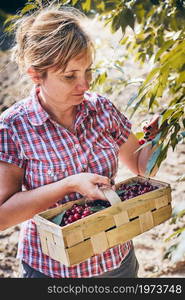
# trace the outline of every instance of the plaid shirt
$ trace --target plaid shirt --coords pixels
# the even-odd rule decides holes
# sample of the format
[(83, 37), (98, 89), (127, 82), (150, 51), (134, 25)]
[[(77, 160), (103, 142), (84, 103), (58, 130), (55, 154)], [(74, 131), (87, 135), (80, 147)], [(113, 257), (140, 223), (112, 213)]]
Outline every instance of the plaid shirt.
[[(34, 89), (28, 98), (22, 100), (16, 103), (0, 115), (0, 160), (6, 162), (14, 164), (25, 170), (23, 182), (23, 189), (30, 190), (60, 180), (68, 176), (82, 172), (86, 172), (97, 173), (108, 177), (114, 179), (116, 175), (118, 167), (118, 154), (120, 145), (126, 141), (129, 135), (131, 128), (131, 124), (125, 116), (117, 110), (115, 106), (109, 100), (102, 96), (92, 93), (86, 93), (83, 102), (77, 106), (77, 112), (75, 124), (75, 131), (72, 133), (51, 119), (47, 112), (43, 109), (38, 100), (36, 88)], [(62, 277), (91, 277), (100, 275), (105, 272), (118, 268), (122, 261), (127, 255), (132, 247), (132, 242), (130, 241), (107, 250), (101, 254), (96, 255), (77, 265), (68, 267), (52, 259), (48, 256), (42, 253), (40, 241), (34, 221), (32, 219), (22, 223), (17, 257), (23, 260), (33, 268), (51, 277), (59, 278)], [(79, 193), (71, 193), (54, 205), (54, 207), (62, 203), (82, 197)]]

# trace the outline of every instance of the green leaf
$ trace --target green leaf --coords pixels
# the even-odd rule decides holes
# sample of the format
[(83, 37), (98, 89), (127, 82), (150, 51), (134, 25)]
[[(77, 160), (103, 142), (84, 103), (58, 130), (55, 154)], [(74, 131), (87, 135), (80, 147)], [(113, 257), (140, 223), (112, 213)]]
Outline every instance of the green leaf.
[(20, 16), (18, 15), (9, 15), (5, 21), (4, 20), (4, 25), (5, 25), (10, 22), (20, 18)]
[(114, 17), (113, 16), (111, 27), (112, 33), (114, 33), (120, 28), (121, 24), (121, 13), (116, 14)]
[(58, 215), (51, 219), (49, 220), (52, 222), (58, 225), (60, 225), (62, 221), (64, 215), (66, 211), (67, 210), (64, 211)]
[(78, 0), (72, 0), (72, 4), (74, 7), (77, 3), (78, 2), (80, 1)]
[(129, 38), (130, 37), (126, 36), (125, 37), (121, 39), (119, 43), (121, 44), (119, 45), (124, 45), (128, 40)]
[(102, 11), (103, 14), (105, 11), (105, 5), (104, 1), (100, 1), (100, 3), (98, 0), (97, 7), (98, 9)]
[(24, 7), (21, 11), (21, 14), (24, 14), (32, 10), (33, 9), (37, 8), (37, 4), (35, 3), (36, 4), (32, 3), (34, 4), (29, 4)]
[(146, 171), (146, 176), (149, 176), (155, 165), (160, 154), (161, 154), (162, 146), (161, 144), (153, 153), (147, 164)]
[(127, 110), (130, 105), (137, 99), (138, 95), (137, 93), (133, 94), (133, 97), (132, 95), (128, 101), (126, 109)]
[(180, 133), (185, 139), (185, 131), (184, 131)]
[(177, 135), (176, 133), (173, 133), (170, 138), (171, 142), (172, 149), (174, 150), (178, 142)]
[(174, 237), (182, 233), (185, 229), (185, 227), (183, 228), (181, 228), (177, 230), (167, 238), (166, 237), (165, 242), (169, 241)]
[(167, 109), (165, 113), (164, 113), (162, 117), (161, 122), (162, 123), (168, 119), (173, 113), (175, 110), (176, 109), (172, 109), (171, 108)]
[(185, 174), (184, 174), (179, 177), (177, 179), (178, 182), (185, 181)]
[(144, 137), (144, 132), (136, 132), (135, 135), (137, 139), (140, 139)]
[(95, 213), (96, 212), (97, 212), (106, 208), (105, 206), (101, 206), (97, 205), (99, 206), (92, 206), (91, 205), (90, 210)]
[(145, 98), (147, 94), (146, 92), (141, 98), (135, 105), (130, 116), (130, 118), (132, 118), (135, 112), (145, 99)]
[(156, 145), (156, 143), (157, 145), (161, 137), (162, 133), (163, 132), (159, 132), (155, 137), (156, 138), (152, 139), (151, 143), (152, 141), (152, 147)]
[(155, 56), (155, 58), (154, 62), (158, 62), (157, 61), (160, 57), (162, 54), (163, 53), (167, 50), (172, 46), (174, 45), (174, 40), (169, 40), (165, 42), (162, 48), (160, 48)]
[(183, 71), (179, 73), (179, 77), (177, 79), (176, 83), (179, 84), (184, 83), (185, 81), (185, 71)]
[(116, 192), (118, 196), (120, 196), (124, 194), (124, 193), (128, 191), (124, 190), (117, 190)]
[(158, 91), (158, 84), (156, 84), (152, 91), (152, 94), (150, 98), (149, 105), (149, 110), (152, 106), (152, 104), (153, 104), (156, 97), (157, 89)]
[(155, 75), (161, 70), (159, 69), (161, 68), (157, 67), (153, 69), (152, 70), (147, 76), (143, 84), (143, 86), (147, 86), (146, 85), (149, 81), (153, 80)]
[(158, 167), (160, 166), (162, 162), (166, 159), (167, 155), (167, 153), (169, 146), (170, 142), (168, 142), (164, 147), (161, 152), (159, 157), (158, 158), (156, 163)]
[(123, 18), (125, 18), (128, 26), (129, 26), (134, 30), (135, 23), (135, 19), (133, 13), (131, 9), (128, 8), (124, 10)]
[(83, 10), (87, 12), (90, 11), (92, 3), (91, 4), (91, 0), (86, 0), (83, 4), (82, 2), (82, 6)]

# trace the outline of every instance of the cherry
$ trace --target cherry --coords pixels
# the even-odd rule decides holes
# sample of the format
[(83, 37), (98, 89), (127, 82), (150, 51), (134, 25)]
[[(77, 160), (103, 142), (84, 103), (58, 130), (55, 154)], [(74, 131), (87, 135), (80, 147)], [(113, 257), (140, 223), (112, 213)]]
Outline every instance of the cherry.
[(81, 217), (82, 216), (78, 213), (75, 213), (74, 216), (75, 220), (79, 220)]
[(83, 208), (84, 207), (80, 206), (76, 208), (76, 213), (81, 214), (83, 212)]
[(68, 223), (71, 223), (75, 221), (75, 219), (73, 215), (70, 215), (68, 218)]

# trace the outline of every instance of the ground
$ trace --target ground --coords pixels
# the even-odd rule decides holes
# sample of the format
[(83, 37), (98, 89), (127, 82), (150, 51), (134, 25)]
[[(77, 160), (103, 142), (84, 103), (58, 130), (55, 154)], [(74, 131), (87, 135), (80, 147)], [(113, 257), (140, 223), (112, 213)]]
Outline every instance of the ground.
[[(170, 224), (171, 220), (169, 220), (162, 224), (134, 238), (133, 240), (135, 247), (136, 253), (140, 266), (139, 273), (139, 277), (185, 277), (185, 261), (182, 257), (174, 261), (170, 260), (167, 254), (169, 247), (173, 245), (177, 240), (173, 239), (167, 242), (164, 241), (168, 236), (176, 230), (183, 227), (184, 218), (183, 218), (175, 224)], [(172, 191), (172, 207), (185, 207), (184, 202), (185, 186), (184, 182), (177, 182), (177, 178), (181, 175), (185, 173), (185, 149), (184, 144), (180, 144), (174, 152), (170, 151), (165, 162), (164, 161), (156, 177), (161, 181), (167, 182), (171, 185)], [(29, 86), (28, 86), (26, 78), (19, 78), (15, 64), (10, 62), (7, 53), (1, 51), (0, 56), (0, 111), (4, 110), (14, 102), (22, 97)], [(20, 225), (18, 225), (1, 232), (0, 233), (0, 278), (14, 278), (19, 276), (19, 263), (16, 257), (17, 247), (20, 229)], [(117, 177), (117, 183), (119, 181), (133, 176), (124, 166), (120, 165)]]

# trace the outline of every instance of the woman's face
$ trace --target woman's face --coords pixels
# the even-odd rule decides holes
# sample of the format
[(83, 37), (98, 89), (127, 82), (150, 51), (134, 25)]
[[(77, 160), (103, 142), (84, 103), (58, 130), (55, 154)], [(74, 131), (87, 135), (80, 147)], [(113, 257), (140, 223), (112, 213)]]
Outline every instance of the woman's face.
[(49, 104), (54, 105), (59, 107), (62, 105), (66, 108), (70, 107), (74, 105), (77, 105), (83, 101), (84, 94), (89, 88), (90, 83), (92, 78), (91, 72), (92, 60), (92, 54), (90, 50), (84, 51), (74, 58), (70, 60), (64, 72), (56, 71), (50, 69), (47, 71), (47, 75), (45, 79), (41, 80), (40, 87), (40, 95), (43, 100), (45, 104)]

